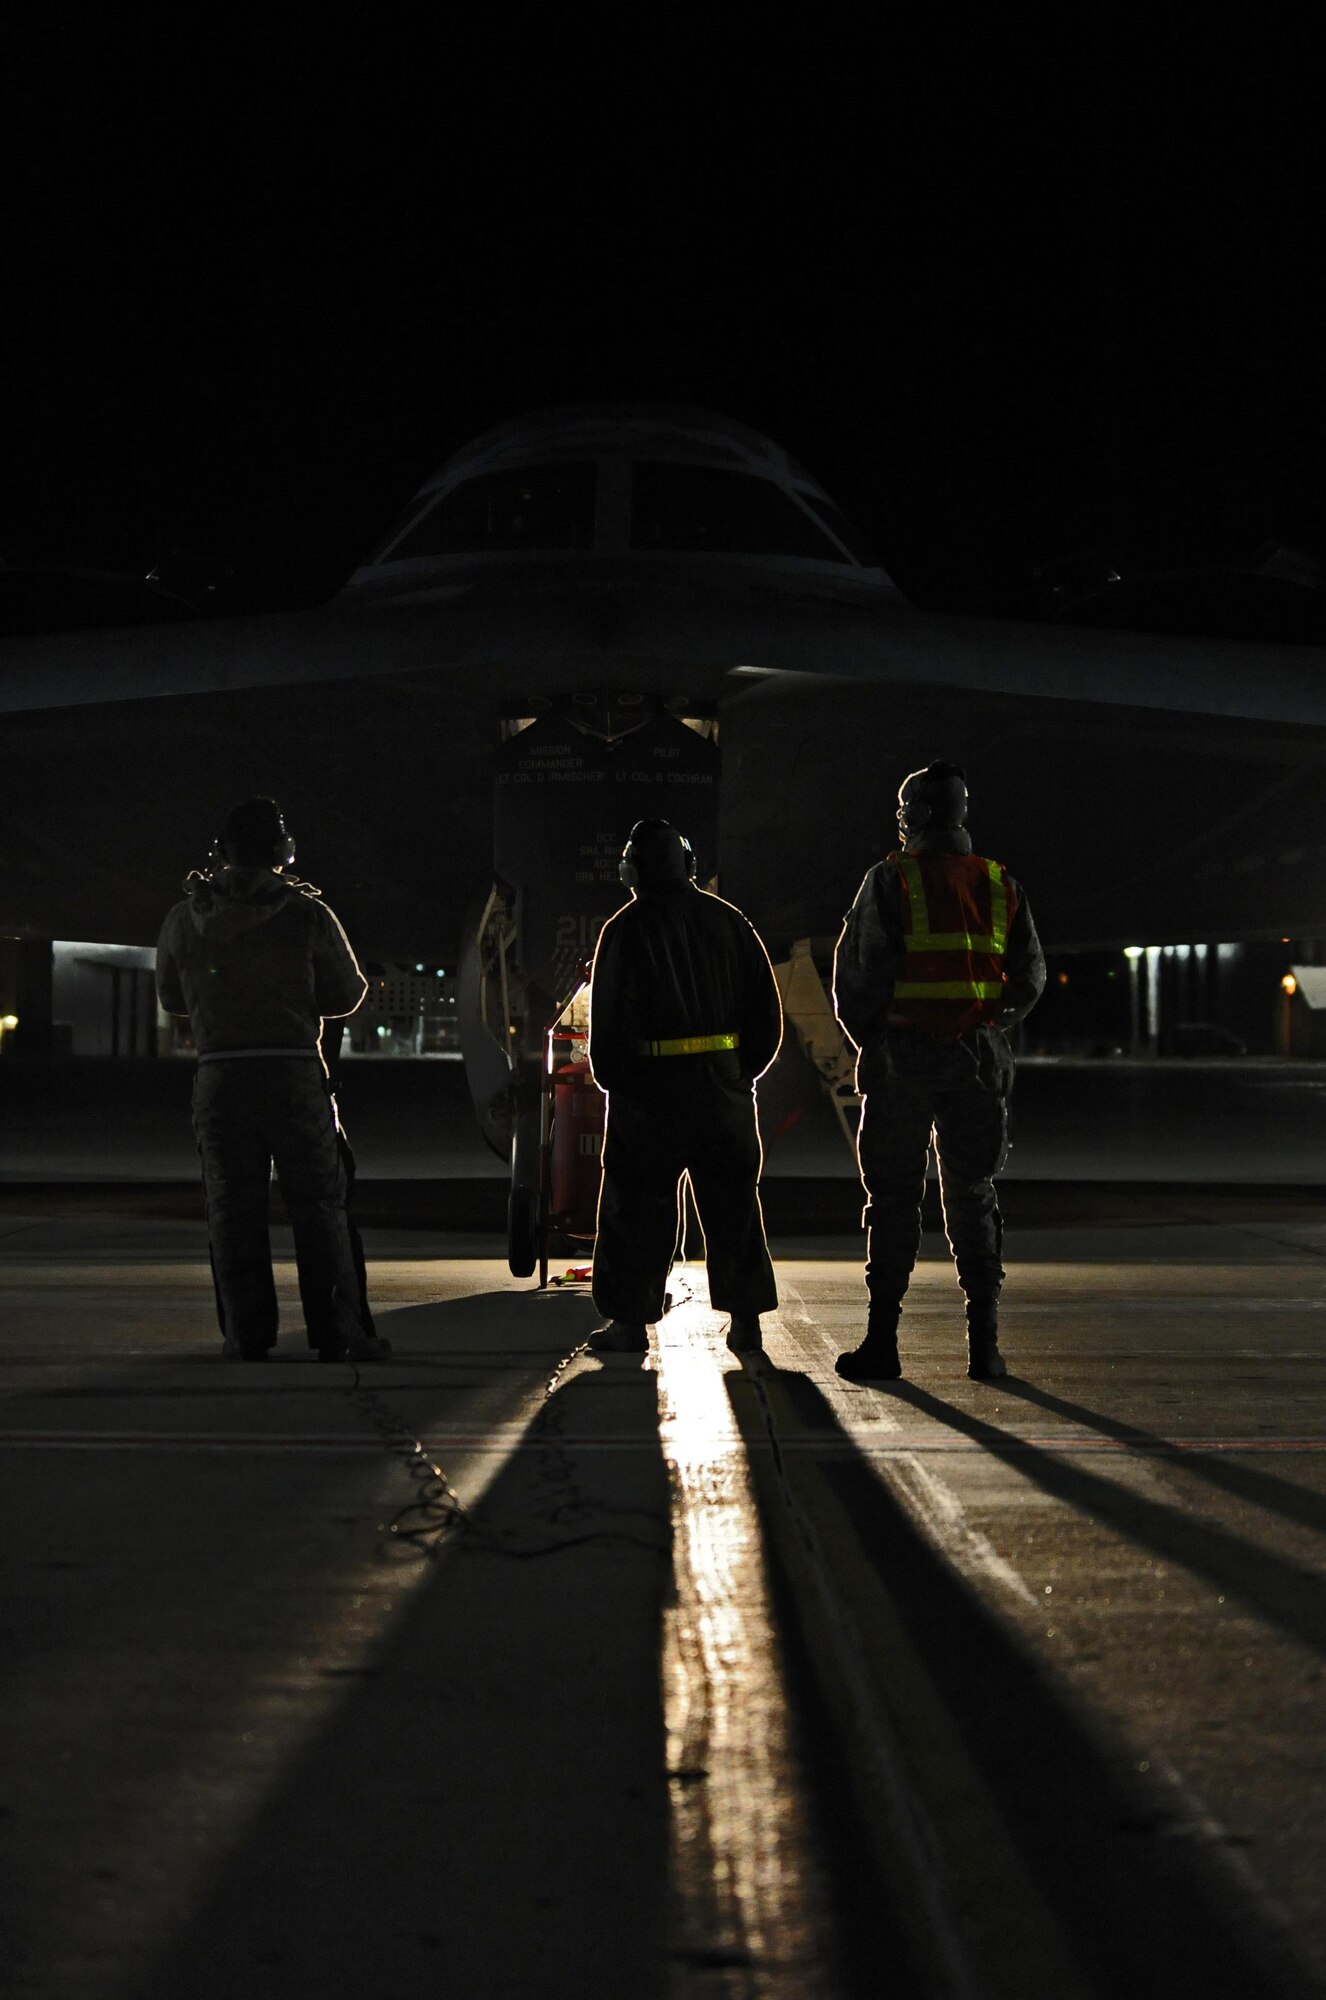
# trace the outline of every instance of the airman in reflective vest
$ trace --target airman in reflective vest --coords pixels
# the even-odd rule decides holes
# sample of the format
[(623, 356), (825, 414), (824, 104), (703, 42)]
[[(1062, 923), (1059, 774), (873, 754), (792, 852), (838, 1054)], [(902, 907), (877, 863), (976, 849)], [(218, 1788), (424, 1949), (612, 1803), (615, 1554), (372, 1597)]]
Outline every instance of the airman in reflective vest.
[(1007, 1373), (998, 1343), (998, 1303), (1003, 1282), (1001, 1220), (993, 1181), (1007, 1153), (1007, 1111), (1015, 1067), (1006, 1032), (1029, 1012), (1045, 987), (1045, 966), (1026, 897), (1001, 863), (975, 854), (965, 826), (967, 791), (963, 772), (938, 761), (908, 777), (899, 791), (898, 817), (904, 845), (866, 873), (836, 946), (833, 995), (838, 1019), (858, 1051), (857, 1086), (863, 1097), (857, 1156), (866, 1195), (868, 1320), (865, 1342), (838, 1359), (838, 1373), (857, 1381), (896, 1379), (902, 1373), (897, 1338), (902, 1305), (919, 1248), (927, 1152), (936, 1148), (946, 1232), (967, 1304), (968, 1374), (979, 1380)]

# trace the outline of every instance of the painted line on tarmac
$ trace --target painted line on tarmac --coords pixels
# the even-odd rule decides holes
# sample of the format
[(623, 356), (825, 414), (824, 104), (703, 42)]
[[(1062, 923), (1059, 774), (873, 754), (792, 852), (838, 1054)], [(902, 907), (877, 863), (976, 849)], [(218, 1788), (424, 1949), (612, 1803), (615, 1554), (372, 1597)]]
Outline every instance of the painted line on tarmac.
[[(1013, 1564), (1001, 1555), (987, 1536), (973, 1525), (961, 1500), (947, 1481), (923, 1462), (921, 1453), (897, 1449), (879, 1455), (891, 1459), (889, 1479), (913, 1518), (919, 1521), (957, 1571), (1008, 1592), (1025, 1606), (1040, 1606), (1041, 1602)], [(873, 1459), (874, 1452), (861, 1455)]]
[[(1102, 1453), (1124, 1456), (1175, 1456), (1211, 1452), (1250, 1453), (1318, 1452), (1326, 1450), (1326, 1438), (1142, 1438), (1133, 1440), (1091, 1435), (1079, 1437), (1048, 1434), (1017, 1437), (1004, 1435), (999, 1442), (999, 1455), (1050, 1451), (1078, 1455)], [(984, 1455), (991, 1449), (984, 1440), (963, 1438), (908, 1438), (900, 1434), (883, 1443), (855, 1437), (841, 1446), (818, 1446), (813, 1438), (790, 1439), (780, 1447), (785, 1451), (810, 1451), (826, 1457), (839, 1456), (885, 1458), (918, 1455)]]
[[(1230, 1312), (1228, 1292), (1209, 1295), (1185, 1294), (1160, 1299), (1151, 1293), (1127, 1293), (1111, 1290), (1107, 1297), (1085, 1298), (1073, 1292), (1052, 1298), (1019, 1297), (1007, 1316), (1018, 1319), (1080, 1313), (1116, 1312), (1161, 1314)], [(1281, 1293), (1263, 1296), (1238, 1294), (1238, 1309), (1263, 1312), (1326, 1311), (1326, 1298), (1319, 1295), (1300, 1296)]]
[[(85, 1450), (168, 1450), (216, 1452), (297, 1452), (309, 1454), (373, 1454), (383, 1449), (377, 1437), (337, 1433), (294, 1434), (61, 1430), (0, 1430), (0, 1449)], [(1127, 1457), (1179, 1457), (1209, 1453), (1249, 1455), (1317, 1454), (1326, 1451), (1326, 1438), (1251, 1438), (1125, 1439), (1044, 1435), (1001, 1439), (1000, 1454), (1041, 1453)], [(751, 1451), (831, 1461), (835, 1459), (903, 1460), (925, 1456), (988, 1456), (991, 1447), (982, 1440), (962, 1438), (916, 1438), (894, 1433), (886, 1441), (857, 1436), (840, 1440), (812, 1433), (773, 1441), (754, 1437), (738, 1445), (715, 1440), (708, 1456), (746, 1457)], [(520, 1433), (451, 1431), (418, 1440), (428, 1452), (463, 1451), (507, 1456), (516, 1451), (542, 1449), (540, 1441)], [(586, 1451), (655, 1450), (657, 1445), (634, 1434), (570, 1436), (564, 1442)]]

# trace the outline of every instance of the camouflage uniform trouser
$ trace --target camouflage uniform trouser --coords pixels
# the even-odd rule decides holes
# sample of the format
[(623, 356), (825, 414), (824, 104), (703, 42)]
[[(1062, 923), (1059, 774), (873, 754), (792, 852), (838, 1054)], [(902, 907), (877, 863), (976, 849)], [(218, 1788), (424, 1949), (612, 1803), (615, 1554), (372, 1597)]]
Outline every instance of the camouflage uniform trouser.
[(993, 1183), (1008, 1151), (1008, 1105), (1015, 1063), (1004, 1035), (983, 1025), (953, 1043), (941, 1043), (915, 1028), (890, 1029), (863, 1052), (858, 1080), (865, 1094), (858, 1137), (858, 1166), (869, 1199), (863, 1218), (868, 1231), (866, 1277), (872, 1299), (890, 1306), (904, 1297), (919, 1248), (927, 1155), (934, 1136), (945, 1225), (961, 1288), (968, 1298), (997, 1298), (1005, 1274), (1001, 1265), (1002, 1223)]
[(200, 1064), (193, 1085), (193, 1125), (202, 1164), (214, 1282), (222, 1332), (247, 1352), (275, 1344), (279, 1318), (268, 1231), (269, 1184), (273, 1160), (294, 1235), (300, 1297), (310, 1346), (340, 1345), (352, 1330), (373, 1330), (364, 1295), (362, 1251), (345, 1209), (354, 1164), (339, 1129), (334, 1103), (321, 1062), (314, 1057), (237, 1058)]

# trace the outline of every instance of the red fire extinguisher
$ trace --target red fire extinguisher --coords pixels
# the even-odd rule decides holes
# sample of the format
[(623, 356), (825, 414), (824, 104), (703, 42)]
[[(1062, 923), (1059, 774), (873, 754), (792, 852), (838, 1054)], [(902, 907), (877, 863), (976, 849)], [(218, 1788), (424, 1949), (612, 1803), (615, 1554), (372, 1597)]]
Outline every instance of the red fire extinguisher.
[(588, 1241), (595, 1236), (606, 1099), (592, 1079), (587, 1060), (562, 1065), (551, 1073), (553, 1124), (552, 1128), (550, 1226), (564, 1235)]

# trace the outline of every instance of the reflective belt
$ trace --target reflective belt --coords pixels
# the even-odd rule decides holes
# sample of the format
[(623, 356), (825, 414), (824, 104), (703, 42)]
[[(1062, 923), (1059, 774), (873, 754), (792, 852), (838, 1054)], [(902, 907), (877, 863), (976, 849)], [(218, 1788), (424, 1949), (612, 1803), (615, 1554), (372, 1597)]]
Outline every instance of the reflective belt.
[(638, 1053), (648, 1056), (681, 1056), (733, 1050), (739, 1046), (739, 1035), (735, 1033), (640, 1041)]

